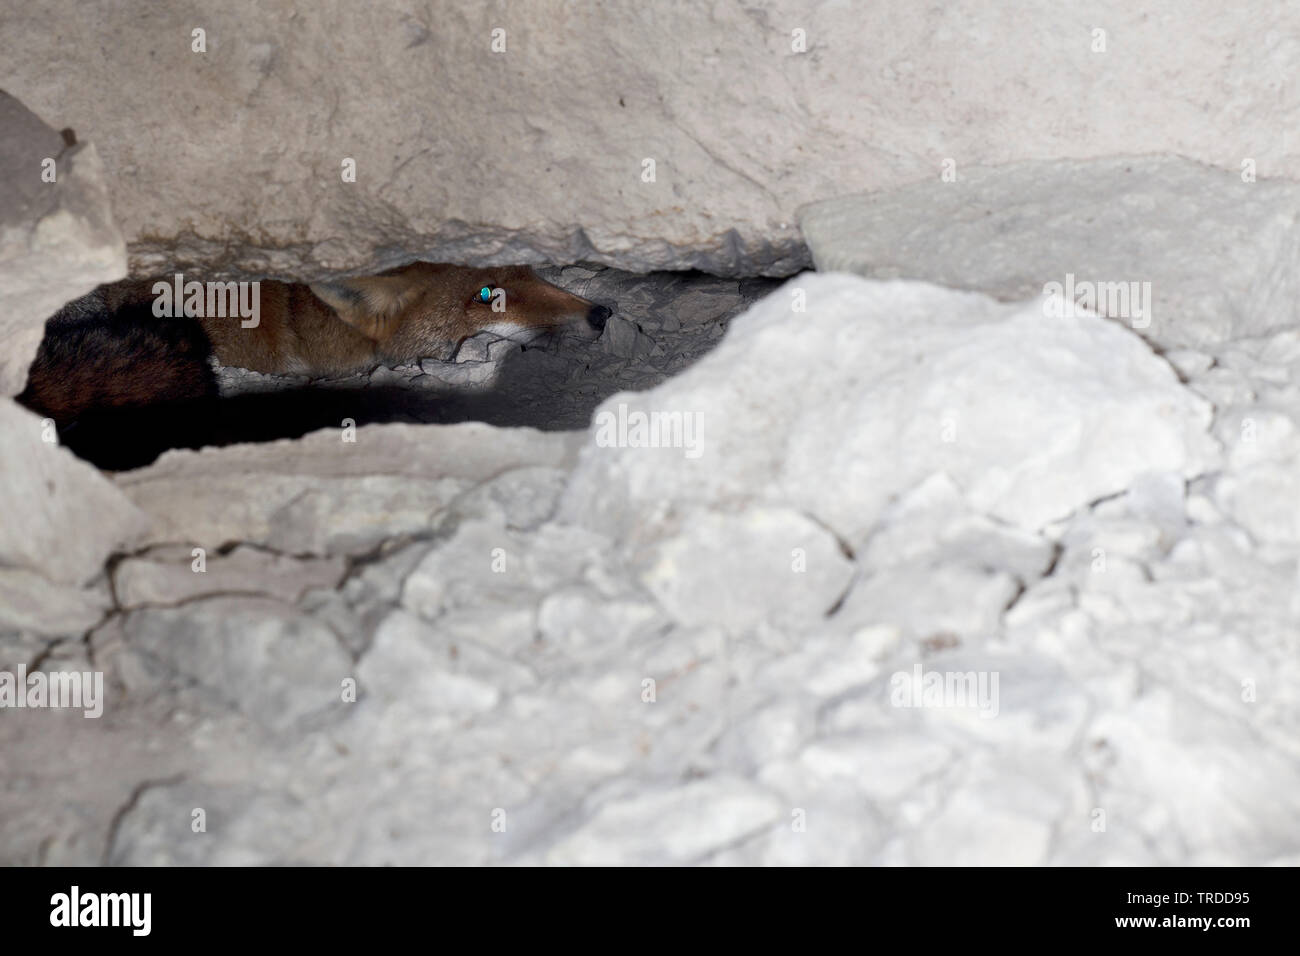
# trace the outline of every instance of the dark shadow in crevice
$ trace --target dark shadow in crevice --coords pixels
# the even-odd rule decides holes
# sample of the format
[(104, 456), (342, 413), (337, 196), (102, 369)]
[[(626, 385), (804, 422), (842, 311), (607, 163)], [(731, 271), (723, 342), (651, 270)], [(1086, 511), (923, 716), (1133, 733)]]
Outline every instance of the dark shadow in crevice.
[[(296, 438), (320, 429), (397, 422), (435, 424), (479, 421), (503, 427), (530, 427), (546, 430), (572, 429), (572, 400), (562, 421), (549, 415), (546, 401), (519, 401), (525, 387), (536, 391), (537, 379), (532, 375), (522, 376), (516, 386), (513, 372), (520, 367), (517, 353), (500, 360), (496, 384), (477, 392), (396, 386), (339, 387), (326, 384), (303, 385), (263, 392), (134, 408), (97, 410), (83, 414), (74, 424), (60, 431), (60, 444), (103, 470), (120, 471), (146, 466), (170, 448), (189, 449)], [(579, 400), (589, 416), (600, 402), (620, 389), (616, 380), (583, 393)]]
[[(651, 343), (684, 350), (685, 362), (665, 373), (636, 358), (612, 359), (603, 344), (566, 334), (515, 347), (497, 363), (494, 382), (475, 391), (450, 385), (364, 384), (365, 376), (343, 384), (326, 382), (139, 408), (94, 411), (81, 416), (75, 424), (60, 431), (60, 442), (81, 457), (108, 471), (124, 471), (149, 465), (164, 451), (296, 438), (320, 429), (394, 422), (437, 424), (478, 421), (502, 427), (529, 427), (545, 430), (584, 429), (597, 406), (615, 392), (652, 387), (708, 353), (720, 338), (708, 336), (762, 294), (779, 284), (778, 280), (740, 279), (743, 294), (734, 312), (696, 325), (692, 338), (650, 327), (641, 329)], [(697, 273), (671, 273), (639, 277), (668, 298), (717, 279)]]

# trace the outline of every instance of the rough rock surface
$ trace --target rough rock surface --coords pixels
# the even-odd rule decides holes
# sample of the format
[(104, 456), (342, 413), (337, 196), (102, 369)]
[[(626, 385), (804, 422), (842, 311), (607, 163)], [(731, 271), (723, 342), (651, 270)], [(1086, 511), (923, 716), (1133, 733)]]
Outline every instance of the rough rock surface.
[[(1085, 162), (1042, 161), (961, 170), (955, 183), (936, 178), (897, 189), (822, 201), (801, 209), (799, 221), (819, 271), (848, 271), (875, 278), (915, 278), (1017, 302), (1042, 295), (1047, 284), (1056, 283), (1073, 300), (1093, 293), (1099, 311), (1127, 324), (1163, 348), (1211, 348), (1230, 339), (1254, 336), (1295, 325), (1300, 307), (1300, 184), (1286, 179), (1261, 180), (1175, 157), (1117, 157)], [(1123, 284), (1113, 290), (1094, 287), (1101, 284)]]
[(231, 542), (244, 542), (297, 555), (326, 555), (364, 552), (390, 537), (424, 530), (433, 516), (474, 485), (514, 468), (556, 468), (566, 464), (577, 437), (566, 433), (554, 439), (524, 430), (500, 433), (475, 422), (430, 434), (408, 425), (379, 426), (358, 431), (352, 441), (344, 429), (317, 432), (300, 440), (206, 450), (196, 453), (170, 452), (152, 467), (118, 476), (118, 486), (156, 520), (150, 536), (160, 542), (177, 540), (217, 549)]
[[(1206, 0), (1098, 1), (1086, 13), (1046, 0), (995, 10), (962, 4), (451, 3), (164, 5), (132, 0), (86, 15), (67, 0), (33, 0), (3, 12), (0, 86), (100, 148), (71, 147), (9, 98), (0, 106), (0, 674), (103, 675), (102, 711), (6, 705), (0, 721), (0, 863), (1297, 864), (1300, 860), (1300, 598), (1300, 387), (1294, 185), (1268, 180), (1296, 168), (1295, 15), (1280, 6), (1245, 12)], [(330, 426), (302, 441), (168, 454), (147, 469), (105, 478), (43, 439), (41, 423), (11, 403), (45, 317), (69, 298), (122, 271), (122, 246), (107, 217), (106, 182), (138, 271), (174, 268), (307, 278), (422, 259), (583, 262), (555, 274), (620, 308), (598, 342), (553, 348), (476, 338), (454, 353), (312, 390)], [(1041, 286), (1078, 280), (1152, 282), (1152, 324), (1045, 315)], [(802, 220), (819, 265), (948, 284), (802, 275), (732, 322), (761, 286), (701, 276), (635, 278), (598, 265), (788, 275), (810, 261), (794, 215), (806, 203), (869, 192), (809, 209)], [(372, 398), (406, 423), (350, 428), (332, 413)], [(223, 370), (226, 392), (285, 394), (288, 382)], [(39, 181), (44, 156), (57, 159), (58, 187)], [(1189, 157), (1065, 162), (1136, 153)], [(1034, 156), (1054, 163), (982, 170)]]
[[(565, 516), (624, 537), (657, 522), (679, 521), (691, 506), (781, 503), (831, 525), (855, 548), (874, 530), (888, 502), (936, 471), (952, 476), (978, 511), (1033, 532), (1096, 499), (1119, 493), (1145, 470), (1169, 471), (1191, 476), (1205, 472), (1218, 451), (1208, 434), (1211, 406), (1182, 387), (1170, 365), (1122, 326), (1096, 317), (1048, 318), (1041, 303), (1002, 306), (985, 298), (907, 282), (865, 283), (852, 276), (805, 276), (792, 280), (745, 316), (712, 357), (650, 393), (614, 395), (596, 413), (614, 419), (676, 415), (697, 423), (696, 448), (588, 447), (567, 494)], [(826, 422), (853, 423), (842, 429), (828, 428)]]
[[(0, 90), (0, 396), (16, 395), (25, 386), (27, 372), (42, 337), (45, 320), (68, 301), (126, 273), (126, 250), (112, 216), (103, 167), (93, 144), (71, 145), (16, 99)], [(0, 33), (10, 39), (8, 24)]]
[[(101, 622), (47, 638), (0, 624), (0, 666), (104, 672), (106, 702), (99, 720), (64, 710), (10, 710), (0, 722), (0, 861), (60, 863), (909, 863), (1050, 864), (1293, 863), (1300, 859), (1300, 670), (1295, 645), (1300, 528), (1284, 520), (1300, 405), (1286, 339), (1241, 340), (1234, 363), (1205, 366), (1185, 384), (1129, 330), (1093, 316), (1066, 323), (972, 294), (843, 276), (800, 276), (749, 310), (696, 366), (647, 393), (614, 395), (600, 406), (728, 413), (702, 432), (701, 455), (603, 440), (599, 415), (585, 435), (476, 426), (365, 426), (348, 444), (332, 429), (301, 442), (174, 453), (115, 481), (159, 519), (151, 544), (106, 569), (114, 585), (86, 591), (110, 603)], [(902, 422), (889, 394), (924, 407), (930, 393), (961, 397), (953, 450), (936, 421)], [(277, 485), (291, 471), (314, 474), (303, 507)], [(1039, 365), (1057, 387), (1013, 388)], [(194, 571), (192, 543), (215, 542), (205, 571)], [(800, 378), (775, 376), (771, 353), (782, 351)], [(1003, 430), (980, 430), (982, 414), (1003, 415)], [(811, 368), (800, 341), (824, 344)], [(807, 312), (790, 310), (794, 290), (805, 291)]]
[[(947, 160), (958, 169), (1025, 159), (1172, 152), (1234, 170), (1253, 157), (1263, 177), (1296, 169), (1300, 99), (1288, 92), (1300, 65), (1295, 12), (1280, 3), (1243, 12), (1209, 0), (1094, 0), (1085, 11), (1050, 0), (1011, 5), (775, 2), (649, 4), (632, 0), (595, 4), (398, 0), (324, 7), (293, 2), (173, 5), (131, 0), (85, 15), (69, 0), (9, 4), (0, 33), (0, 86), (99, 145), (113, 188), (117, 213), (139, 269), (179, 264), (294, 275), (368, 269), (408, 255), (486, 261), (597, 261), (632, 269), (697, 267), (717, 272), (789, 274), (807, 261), (793, 215), (807, 201), (939, 177)], [(356, 182), (343, 181), (344, 160), (356, 160)], [(655, 160), (655, 181), (643, 181), (646, 159)], [(204, 29), (205, 52), (195, 52), (194, 30)]]
[[(4, 500), (4, 517), (0, 524), (0, 575), (13, 567), (37, 572), (58, 583), (80, 585), (98, 573), (109, 554), (135, 540), (144, 530), (148, 519), (105, 476), (58, 445), (53, 427), (7, 398), (0, 398), (0, 486)], [(57, 602), (49, 609), (58, 614)]]

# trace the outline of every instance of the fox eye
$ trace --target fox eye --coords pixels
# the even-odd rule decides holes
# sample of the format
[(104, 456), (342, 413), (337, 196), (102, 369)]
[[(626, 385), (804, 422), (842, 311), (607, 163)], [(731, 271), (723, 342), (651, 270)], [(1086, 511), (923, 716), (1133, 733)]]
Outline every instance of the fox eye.
[(477, 298), (480, 302), (485, 303), (490, 302), (492, 297), (492, 289), (488, 286), (484, 286), (479, 290)]

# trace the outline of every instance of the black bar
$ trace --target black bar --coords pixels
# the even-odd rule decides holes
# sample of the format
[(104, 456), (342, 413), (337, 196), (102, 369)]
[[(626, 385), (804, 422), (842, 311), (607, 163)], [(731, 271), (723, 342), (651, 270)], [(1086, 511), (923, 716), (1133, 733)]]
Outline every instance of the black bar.
[[(614, 871), (563, 869), (540, 874), (521, 867), (494, 870), (278, 868), (250, 869), (0, 869), (6, 944), (78, 935), (78, 942), (170, 943), (196, 941), (208, 944), (287, 941), (299, 948), (316, 943), (332, 947), (412, 934), (432, 945), (520, 943), (532, 947), (590, 942), (603, 948), (687, 946), (714, 941), (731, 949), (750, 939), (767, 949), (789, 944), (805, 948), (844, 937), (868, 948), (891, 939), (922, 952), (953, 941), (1069, 943), (1106, 940), (1156, 946), (1203, 939), (1219, 947), (1285, 941), (1295, 872), (1282, 869), (828, 869), (819, 870), (629, 869)], [(72, 886), (77, 886), (80, 918), (119, 909), (119, 926), (53, 926), (51, 920), (69, 922)], [(148, 934), (143, 934), (143, 895), (131, 910), (122, 896), (105, 901), (97, 894), (147, 894)], [(1147, 926), (1120, 922), (1153, 919)]]

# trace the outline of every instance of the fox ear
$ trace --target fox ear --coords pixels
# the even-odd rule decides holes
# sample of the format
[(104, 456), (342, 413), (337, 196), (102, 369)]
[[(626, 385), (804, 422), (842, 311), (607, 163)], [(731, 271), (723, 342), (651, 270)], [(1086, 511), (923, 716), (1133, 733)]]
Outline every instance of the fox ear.
[(331, 282), (311, 283), (308, 288), (323, 302), (331, 307), (342, 320), (370, 339), (380, 343), (388, 338), (395, 327), (403, 310), (414, 300), (419, 290), (418, 285), (405, 276), (377, 276), (352, 278)]

